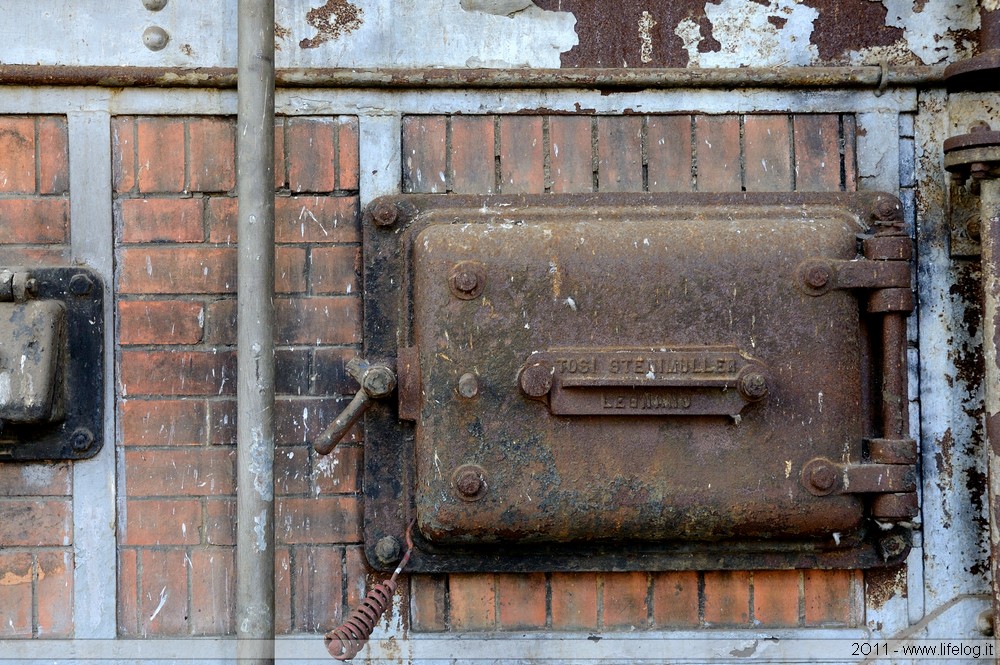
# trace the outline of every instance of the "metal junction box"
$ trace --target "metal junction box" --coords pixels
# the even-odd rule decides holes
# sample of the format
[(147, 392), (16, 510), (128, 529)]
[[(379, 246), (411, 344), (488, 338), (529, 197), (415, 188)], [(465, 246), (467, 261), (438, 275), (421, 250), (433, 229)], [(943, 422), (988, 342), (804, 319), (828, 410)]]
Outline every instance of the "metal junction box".
[(366, 550), (373, 566), (392, 568), (407, 524), (415, 520), (412, 571), (867, 567), (899, 562), (909, 549), (907, 522), (916, 512), (915, 445), (906, 432), (904, 319), (912, 305), (909, 239), (900, 231), (898, 201), (884, 194), (844, 194), (405, 196), (380, 198), (365, 211), (365, 359), (395, 370), (398, 388), (365, 415)]

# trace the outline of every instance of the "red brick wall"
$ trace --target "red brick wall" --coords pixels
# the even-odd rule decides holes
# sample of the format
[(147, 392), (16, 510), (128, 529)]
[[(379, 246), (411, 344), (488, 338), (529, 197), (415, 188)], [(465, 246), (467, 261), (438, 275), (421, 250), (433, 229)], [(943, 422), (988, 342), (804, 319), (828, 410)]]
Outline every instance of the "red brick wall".
[[(406, 192), (447, 193), (742, 191), (835, 191), (856, 189), (854, 117), (833, 115), (682, 115), (606, 117), (564, 116), (410, 116), (403, 123), (403, 187)], [(630, 630), (643, 628), (857, 626), (863, 621), (862, 575), (855, 571), (807, 571), (619, 573), (581, 573), (411, 576), (412, 627), (417, 631), (508, 630), (539, 629), (568, 630)]]
[[(73, 577), (72, 473), (69, 463), (0, 463), (0, 638), (21, 637), (70, 637), (73, 629), (72, 595)], [(49, 263), (64, 264), (68, 257), (69, 226), (67, 120), (62, 116), (0, 116), (0, 266), (19, 266)]]
[[(234, 597), (236, 265), (235, 128), (233, 118), (117, 117), (112, 122), (118, 333), (118, 419), (125, 474), (120, 481), (124, 529), (119, 535), (119, 630), (124, 636), (233, 633)], [(308, 445), (344, 404), (337, 396), (353, 389), (345, 379), (344, 360), (356, 354), (360, 344), (358, 165), (358, 126), (355, 118), (280, 118), (276, 126), (276, 235), (277, 385), (276, 424), (277, 627), (279, 632), (324, 630), (333, 626), (362, 595), (365, 574), (360, 543), (361, 498), (360, 491), (361, 448), (357, 442), (342, 445), (330, 458), (317, 458)]]

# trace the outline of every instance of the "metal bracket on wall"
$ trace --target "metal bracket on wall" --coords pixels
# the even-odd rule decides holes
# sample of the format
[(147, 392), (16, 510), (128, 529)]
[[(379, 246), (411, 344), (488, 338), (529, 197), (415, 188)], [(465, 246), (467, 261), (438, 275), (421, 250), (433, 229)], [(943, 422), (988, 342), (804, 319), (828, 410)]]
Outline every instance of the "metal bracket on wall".
[(89, 269), (77, 267), (0, 268), (0, 461), (77, 460), (95, 456), (103, 444), (104, 351), (103, 346), (103, 286), (100, 277)]

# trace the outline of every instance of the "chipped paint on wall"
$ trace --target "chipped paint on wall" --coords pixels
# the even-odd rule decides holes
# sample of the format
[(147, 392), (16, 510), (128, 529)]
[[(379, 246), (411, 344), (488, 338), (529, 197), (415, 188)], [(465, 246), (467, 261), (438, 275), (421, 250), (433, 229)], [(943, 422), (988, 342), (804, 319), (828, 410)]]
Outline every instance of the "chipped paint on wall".
[(712, 26), (711, 35), (719, 46), (706, 51), (702, 47), (704, 39), (698, 24), (692, 19), (684, 19), (677, 26), (675, 33), (682, 40), (689, 59), (688, 66), (707, 67), (774, 66), (811, 65), (818, 57), (817, 47), (810, 41), (814, 23), (820, 12), (798, 0), (759, 0), (748, 3), (742, 0), (723, 0), (720, 4), (705, 4), (705, 13)]
[(970, 49), (968, 33), (979, 28), (979, 14), (973, 2), (956, 2), (952, 0), (926, 0), (920, 3), (909, 0), (881, 0), (887, 10), (886, 25), (902, 28), (907, 49), (919, 58), (922, 63), (928, 65), (952, 61), (960, 50), (964, 54)]
[[(571, 12), (545, 9), (528, 0), (276, 0), (276, 63), (278, 67), (559, 67), (561, 54), (577, 45), (576, 20)], [(160, 12), (151, 13), (140, 3), (108, 3), (101, 0), (78, 0), (70, 5), (58, 0), (38, 0), (25, 7), (22, 3), (0, 3), (0, 62), (11, 64), (177, 67), (236, 67), (236, 0), (214, 3), (169, 2)], [(164, 29), (170, 37), (166, 48), (153, 52), (143, 46), (142, 32), (153, 24)]]

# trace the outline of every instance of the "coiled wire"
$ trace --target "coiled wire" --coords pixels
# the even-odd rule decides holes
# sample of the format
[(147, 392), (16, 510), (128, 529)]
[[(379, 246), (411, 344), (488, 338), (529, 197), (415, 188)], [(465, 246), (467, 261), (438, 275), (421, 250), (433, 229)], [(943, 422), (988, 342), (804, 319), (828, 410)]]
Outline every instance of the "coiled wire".
[(350, 660), (361, 651), (381, 617), (387, 610), (397, 589), (397, 578), (410, 559), (413, 548), (411, 533), (413, 522), (411, 522), (406, 531), (406, 542), (408, 549), (392, 575), (387, 581), (377, 584), (369, 591), (359, 607), (352, 611), (341, 625), (328, 632), (325, 636), (325, 643), (329, 653), (336, 659), (342, 661)]

